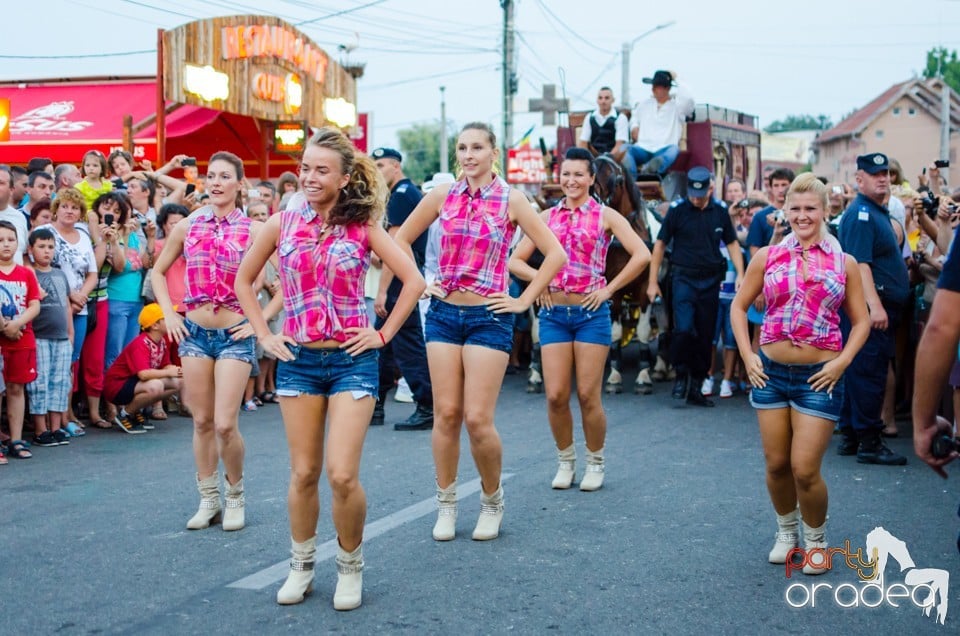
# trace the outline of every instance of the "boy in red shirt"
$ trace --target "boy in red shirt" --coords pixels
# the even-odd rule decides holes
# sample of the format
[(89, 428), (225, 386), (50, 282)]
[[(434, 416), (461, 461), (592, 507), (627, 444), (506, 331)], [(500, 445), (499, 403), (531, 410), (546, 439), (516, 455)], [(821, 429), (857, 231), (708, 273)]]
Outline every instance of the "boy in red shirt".
[(153, 428), (141, 412), (143, 408), (159, 400), (165, 399), (181, 390), (182, 372), (179, 366), (171, 364), (169, 348), (165, 338), (167, 333), (162, 311), (155, 302), (145, 306), (138, 317), (142, 333), (127, 345), (108, 370), (104, 379), (103, 396), (111, 403), (122, 406), (115, 421), (126, 433), (139, 434)]
[(31, 270), (14, 262), (14, 257), (18, 250), (17, 229), (9, 222), (0, 220), (0, 347), (3, 359), (3, 378), (6, 384), (7, 412), (11, 438), (8, 444), (9, 455), (14, 458), (27, 459), (33, 456), (22, 438), (25, 403), (24, 387), (37, 378), (35, 340), (31, 322), (40, 312), (40, 293), (36, 277)]

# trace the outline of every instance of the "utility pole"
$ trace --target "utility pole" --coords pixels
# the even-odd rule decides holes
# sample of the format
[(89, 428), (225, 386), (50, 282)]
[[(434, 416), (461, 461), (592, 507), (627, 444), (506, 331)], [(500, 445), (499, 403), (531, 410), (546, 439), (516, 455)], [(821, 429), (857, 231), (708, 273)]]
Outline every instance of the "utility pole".
[(449, 172), (448, 146), (447, 137), (447, 125), (445, 103), (445, 86), (440, 86), (441, 102), (441, 120), (440, 143), (439, 155), (440, 159), (440, 172)]
[(507, 151), (513, 140), (513, 97), (517, 90), (517, 83), (515, 71), (515, 46), (514, 13), (515, 4), (513, 0), (500, 0), (501, 7), (504, 11), (503, 54), (503, 137), (502, 142), (503, 152), (502, 157), (505, 162)]
[(622, 70), (621, 83), (622, 88), (621, 101), (621, 108), (631, 108), (629, 90), (630, 58), (633, 46), (638, 42), (649, 35), (656, 32), (669, 27), (676, 23), (674, 20), (669, 22), (658, 25), (636, 37), (632, 41), (623, 43), (621, 51)]
[[(938, 74), (941, 84), (941, 126), (940, 149), (940, 159), (947, 161), (950, 159), (950, 126), (951, 104), (951, 90), (945, 80), (945, 76), (943, 68), (944, 57), (946, 54), (946, 49), (942, 48), (939, 52), (938, 70)], [(941, 175), (945, 182), (949, 184), (949, 176), (950, 168), (940, 168)]]

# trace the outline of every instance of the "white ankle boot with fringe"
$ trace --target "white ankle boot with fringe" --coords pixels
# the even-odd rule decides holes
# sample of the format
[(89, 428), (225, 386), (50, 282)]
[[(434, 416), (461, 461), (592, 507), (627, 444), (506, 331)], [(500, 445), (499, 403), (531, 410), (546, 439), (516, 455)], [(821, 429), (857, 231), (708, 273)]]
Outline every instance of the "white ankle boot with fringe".
[(196, 475), (197, 487), (201, 498), (198, 510), (187, 523), (187, 529), (194, 530), (207, 528), (212, 524), (220, 521), (222, 512), (220, 500), (219, 473), (214, 474), (202, 480)]
[(333, 601), (334, 609), (342, 611), (352, 610), (360, 606), (362, 602), (362, 573), (364, 565), (362, 553), (362, 544), (350, 553), (338, 545), (336, 560), (338, 578)]
[(434, 540), (439, 541), (449, 541), (455, 539), (457, 512), (456, 479), (448, 487), (442, 488), (437, 484), (437, 498), (438, 514), (436, 522), (432, 532)]
[(277, 603), (283, 605), (297, 604), (303, 601), (306, 595), (312, 591), (316, 548), (316, 535), (304, 542), (299, 543), (291, 538), (291, 552), (290, 571), (287, 579), (277, 594)]
[[(825, 533), (826, 521), (819, 527), (815, 528), (808, 526), (805, 522), (801, 522), (803, 527), (804, 547), (807, 553), (806, 564), (803, 568), (803, 573), (809, 575), (818, 575), (826, 572), (830, 569), (826, 567), (814, 567), (810, 565), (811, 557), (809, 554), (812, 550), (825, 550), (828, 546), (825, 537)], [(825, 566), (827, 557), (826, 554), (819, 553), (812, 556), (813, 563), (819, 566)]]
[(229, 477), (225, 477), (226, 489), (224, 501), (225, 508), (223, 518), (222, 526), (224, 531), (234, 531), (242, 529), (245, 525), (245, 504), (243, 476), (236, 483), (231, 485), (229, 482)]
[(489, 495), (481, 491), (481, 498), (480, 514), (472, 536), (473, 540), (482, 541), (494, 539), (498, 537), (502, 520), (504, 508), (502, 483), (493, 494)]
[(799, 511), (796, 509), (785, 515), (777, 515), (777, 524), (778, 528), (775, 539), (775, 543), (768, 556), (768, 562), (775, 564), (784, 564), (790, 551), (797, 547), (798, 537), (799, 515)]
[(596, 451), (591, 451), (587, 448), (586, 459), (586, 467), (584, 475), (580, 483), (580, 491), (596, 491), (602, 487), (604, 478), (604, 459), (603, 455), (604, 449), (602, 448)]
[(557, 472), (552, 482), (552, 489), (569, 489), (572, 485), (575, 473), (576, 453), (574, 444), (571, 444), (569, 447), (558, 451), (558, 467)]

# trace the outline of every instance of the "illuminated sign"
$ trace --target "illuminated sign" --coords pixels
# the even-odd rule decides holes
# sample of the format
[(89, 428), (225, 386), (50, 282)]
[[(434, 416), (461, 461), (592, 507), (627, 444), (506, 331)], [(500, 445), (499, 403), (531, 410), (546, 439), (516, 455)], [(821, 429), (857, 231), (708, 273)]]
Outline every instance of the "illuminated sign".
[(284, 84), (284, 90), (285, 94), (284, 101), (284, 109), (287, 114), (292, 115), (296, 115), (300, 110), (303, 98), (303, 89), (299, 77), (295, 74), (291, 73), (286, 76)]
[(229, 77), (224, 73), (217, 71), (209, 65), (203, 67), (187, 64), (184, 68), (184, 89), (188, 92), (198, 96), (206, 101), (223, 100), (227, 99), (229, 95)]
[(10, 120), (10, 100), (7, 98), (0, 98), (0, 142), (5, 142), (10, 140), (10, 130), (9, 126)]
[(279, 153), (298, 154), (302, 153), (305, 147), (306, 135), (305, 127), (302, 123), (287, 122), (285, 123), (278, 123), (274, 132), (274, 151)]
[(282, 103), (286, 114), (293, 115), (298, 113), (302, 104), (303, 96), (303, 89), (298, 76), (292, 73), (288, 74), (284, 77), (264, 72), (259, 72), (254, 75), (252, 83), (252, 91), (257, 98), (267, 101)]
[(281, 26), (273, 25), (234, 25), (221, 27), (222, 55), (223, 60), (269, 57), (279, 58), (292, 63), (298, 68), (319, 83), (324, 83), (329, 60), (326, 54), (306, 41), (296, 33)]
[(357, 114), (355, 105), (341, 98), (328, 98), (324, 100), (324, 114), (326, 119), (331, 122), (342, 128), (355, 126), (357, 121)]

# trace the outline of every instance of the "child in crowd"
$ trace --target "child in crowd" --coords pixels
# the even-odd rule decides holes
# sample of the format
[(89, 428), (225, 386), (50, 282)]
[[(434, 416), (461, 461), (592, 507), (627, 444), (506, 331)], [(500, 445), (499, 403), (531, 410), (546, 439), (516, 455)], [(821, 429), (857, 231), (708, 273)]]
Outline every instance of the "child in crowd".
[(49, 447), (69, 444), (69, 436), (61, 427), (66, 425), (65, 418), (72, 386), (71, 366), (72, 344), (74, 334), (71, 308), (69, 300), (70, 286), (65, 274), (51, 266), (56, 246), (55, 236), (50, 229), (40, 228), (33, 231), (29, 237), (30, 252), (38, 285), (42, 292), (39, 313), (32, 323), (36, 344), (37, 378), (27, 386), (30, 413), (33, 419), (35, 433), (32, 443), (38, 446)]
[(40, 312), (40, 296), (36, 278), (31, 270), (13, 261), (18, 249), (17, 229), (9, 221), (0, 221), (0, 349), (3, 359), (3, 376), (6, 384), (7, 414), (11, 438), (8, 444), (8, 453), (12, 458), (27, 459), (33, 456), (22, 438), (25, 403), (24, 386), (37, 378), (35, 340), (31, 322)]
[(84, 195), (87, 210), (92, 209), (94, 201), (102, 194), (112, 191), (114, 186), (112, 182), (106, 178), (107, 168), (107, 161), (103, 154), (96, 150), (90, 150), (83, 155), (81, 172), (83, 179), (73, 186)]
[(159, 400), (163, 400), (180, 391), (182, 382), (182, 372), (179, 366), (171, 364), (169, 348), (166, 340), (167, 330), (162, 311), (157, 303), (152, 303), (145, 306), (138, 316), (142, 333), (127, 345), (108, 370), (104, 382), (104, 395), (108, 401), (121, 406), (116, 421), (123, 431), (132, 434), (141, 434), (153, 427), (142, 413), (142, 409)]
[[(262, 370), (259, 362), (263, 359), (263, 350), (258, 344), (255, 351), (255, 360), (244, 392), (242, 410), (248, 412), (255, 411), (264, 404), (262, 398), (257, 391), (257, 386), (263, 383), (261, 376)], [(246, 208), (247, 216), (255, 221), (266, 222), (269, 217), (269, 207), (265, 202), (258, 200), (252, 200)], [(263, 285), (263, 277), (261, 273), (256, 282), (255, 286), (259, 295)]]

